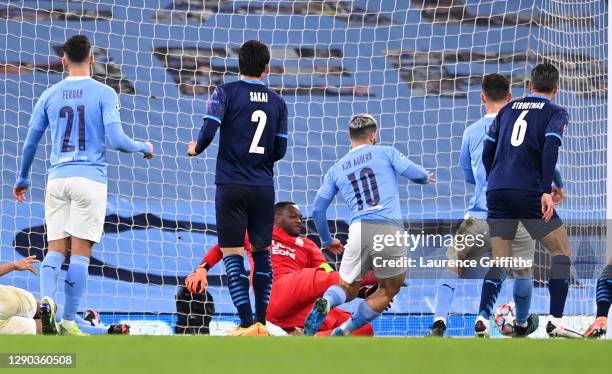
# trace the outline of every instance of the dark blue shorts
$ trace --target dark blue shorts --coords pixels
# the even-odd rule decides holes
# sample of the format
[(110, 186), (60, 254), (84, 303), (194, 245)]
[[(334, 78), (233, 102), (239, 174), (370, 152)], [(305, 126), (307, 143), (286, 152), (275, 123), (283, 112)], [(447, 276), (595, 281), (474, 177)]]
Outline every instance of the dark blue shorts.
[(250, 242), (257, 249), (268, 247), (271, 243), (274, 217), (274, 210), (275, 196), (274, 187), (268, 187), (237, 185), (217, 185), (215, 203), (218, 238), (218, 242), (221, 248), (244, 246), (245, 232), (248, 232)]
[(564, 224), (555, 210), (551, 219), (547, 222), (542, 218), (541, 203), (542, 193), (527, 190), (507, 189), (487, 191), (488, 221), (490, 237), (500, 237), (506, 240), (513, 240), (520, 220), (523, 224), (533, 239), (541, 239)]

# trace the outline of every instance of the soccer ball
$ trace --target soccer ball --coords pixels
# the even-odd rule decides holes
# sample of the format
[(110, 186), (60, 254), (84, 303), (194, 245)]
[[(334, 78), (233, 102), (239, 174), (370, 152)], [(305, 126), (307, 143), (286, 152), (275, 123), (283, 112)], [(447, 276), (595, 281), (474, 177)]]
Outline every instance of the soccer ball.
[(496, 309), (493, 315), (495, 325), (500, 332), (504, 335), (509, 336), (514, 333), (514, 322), (515, 318), (514, 309), (515, 306), (514, 303), (508, 303), (502, 305)]

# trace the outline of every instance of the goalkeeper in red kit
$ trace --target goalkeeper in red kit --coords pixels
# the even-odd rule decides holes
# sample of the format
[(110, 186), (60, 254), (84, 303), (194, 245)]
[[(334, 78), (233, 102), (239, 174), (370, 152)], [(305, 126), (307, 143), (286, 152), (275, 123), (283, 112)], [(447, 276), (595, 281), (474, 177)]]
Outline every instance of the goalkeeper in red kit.
[[(273, 282), (269, 306), (266, 315), (266, 319), (289, 333), (301, 333), (304, 321), (313, 306), (315, 300), (323, 295), (327, 288), (339, 283), (339, 274), (331, 268), (320, 249), (314, 242), (300, 234), (302, 226), (302, 217), (299, 207), (291, 202), (280, 202), (275, 205), (275, 215), (271, 249), (271, 257), (273, 272)], [(221, 260), (222, 254), (217, 244), (207, 254), (198, 268), (186, 278), (186, 288), (193, 293), (202, 293), (206, 287), (208, 270)], [(339, 308), (334, 308), (327, 316), (321, 328), (319, 335), (327, 335), (335, 328), (350, 318), (351, 314)], [(352, 335), (373, 336), (372, 324), (369, 324), (357, 330)], [(245, 247), (249, 255), (249, 261), (251, 264), (249, 239), (245, 237)], [(369, 279), (364, 283), (375, 283), (374, 279)]]

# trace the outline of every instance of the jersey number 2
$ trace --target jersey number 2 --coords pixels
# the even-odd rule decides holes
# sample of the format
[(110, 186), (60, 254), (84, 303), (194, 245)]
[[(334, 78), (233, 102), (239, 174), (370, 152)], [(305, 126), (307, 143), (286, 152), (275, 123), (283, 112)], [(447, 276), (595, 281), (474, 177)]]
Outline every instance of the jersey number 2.
[[(74, 112), (71, 106), (65, 106), (60, 109), (59, 116), (61, 118), (67, 118), (66, 129), (63, 138), (62, 147), (61, 152), (71, 152), (75, 150), (75, 146), (70, 145), (70, 139), (72, 132), (74, 116)], [(77, 105), (78, 119), (78, 135), (79, 151), (85, 151), (85, 126), (84, 121), (85, 109), (83, 105)]]
[(264, 154), (265, 148), (258, 145), (263, 133), (267, 120), (267, 116), (265, 112), (261, 110), (257, 110), (252, 113), (251, 121), (257, 123), (257, 127), (248, 153)]
[(521, 145), (524, 140), (526, 132), (527, 124), (526, 120), (523, 118), (528, 114), (529, 110), (524, 110), (519, 116), (515, 122), (513, 128), (511, 139), (511, 144), (516, 147)]

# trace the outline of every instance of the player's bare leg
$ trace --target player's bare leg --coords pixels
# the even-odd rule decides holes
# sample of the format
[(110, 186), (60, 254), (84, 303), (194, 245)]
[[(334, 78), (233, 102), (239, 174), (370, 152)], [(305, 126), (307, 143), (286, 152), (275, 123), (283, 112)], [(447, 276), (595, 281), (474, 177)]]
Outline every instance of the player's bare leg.
[(547, 248), (552, 258), (549, 281), (550, 305), (550, 312), (551, 316), (546, 327), (547, 332), (550, 337), (580, 338), (582, 336), (579, 332), (564, 326), (562, 323), (563, 312), (568, 293), (570, 280), (571, 257), (571, 250), (567, 233), (565, 226), (562, 225), (541, 239), (542, 244)]
[(379, 285), (378, 289), (359, 304), (350, 319), (334, 330), (331, 335), (334, 336), (349, 336), (354, 331), (369, 323), (380, 316), (389, 306), (394, 297), (398, 294), (405, 280), (405, 272), (404, 274), (386, 279), (379, 279)]

